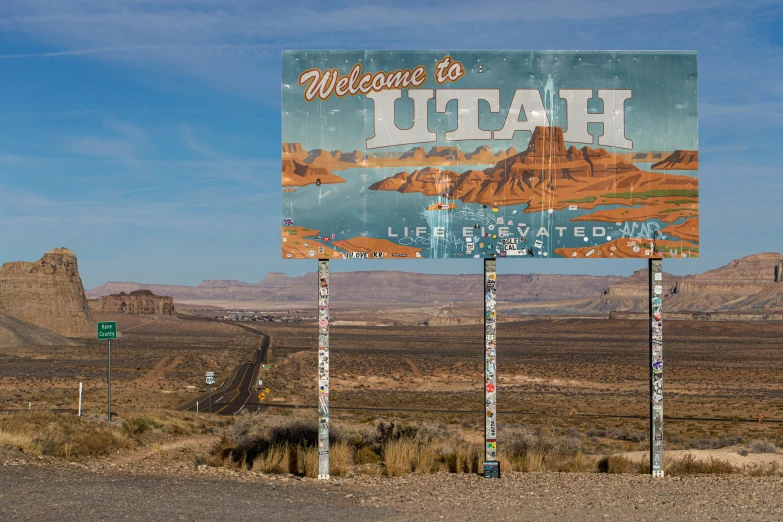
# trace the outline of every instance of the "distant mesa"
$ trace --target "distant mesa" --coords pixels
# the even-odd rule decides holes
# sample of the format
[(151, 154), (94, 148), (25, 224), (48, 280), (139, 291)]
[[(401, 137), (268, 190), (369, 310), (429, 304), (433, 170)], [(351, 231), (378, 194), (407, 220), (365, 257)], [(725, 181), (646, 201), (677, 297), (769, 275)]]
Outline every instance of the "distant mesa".
[(475, 149), (475, 151), (467, 156), (467, 159), (470, 159), (472, 161), (490, 163), (497, 161), (498, 157), (493, 153), (489, 147), (485, 145), (486, 146), (481, 146)]
[(172, 297), (155, 295), (151, 290), (136, 290), (127, 294), (123, 292), (116, 294), (100, 297), (99, 302), (99, 310), (103, 312), (112, 312), (139, 315), (174, 315), (174, 302)]
[(338, 161), (357, 164), (365, 161), (365, 157), (357, 149), (352, 152), (346, 153), (339, 153), (339, 156), (334, 156), (340, 159)]
[(698, 151), (690, 150), (676, 150), (671, 154), (667, 158), (652, 165), (650, 168), (654, 170), (698, 170)]
[(437, 158), (449, 162), (454, 162), (465, 161), (466, 158), (462, 151), (457, 147), (432, 147), (427, 154), (427, 158)]
[(282, 183), (284, 187), (291, 186), (303, 186), (315, 184), (320, 180), (320, 184), (327, 184), (342, 183), (346, 180), (332, 173), (328, 168), (308, 165), (292, 159), (284, 159), (282, 162)]
[(458, 206), (458, 205), (454, 203), (435, 203), (426, 208), (426, 210), (453, 210), (459, 207)]
[(295, 159), (301, 161), (308, 157), (309, 154), (308, 151), (304, 150), (301, 143), (283, 143), (282, 146), (283, 159)]
[(427, 156), (424, 148), (420, 147), (415, 147), (402, 154), (399, 159), (402, 160), (410, 159), (419, 160), (424, 160)]
[(4, 263), (0, 269), (0, 312), (20, 320), (67, 337), (95, 336), (95, 331), (89, 311), (87, 299), (79, 273), (77, 259), (74, 253), (66, 248), (56, 248), (48, 252), (37, 262), (18, 261)]
[[(526, 213), (536, 212), (548, 209), (560, 210), (577, 203), (581, 209), (592, 209), (600, 205), (645, 206), (639, 219), (657, 218), (670, 222), (686, 217), (697, 217), (698, 179), (690, 176), (680, 176), (643, 171), (619, 155), (612, 155), (604, 149), (565, 147), (562, 127), (536, 127), (526, 151), (508, 156), (485, 170), (470, 170), (461, 174), (451, 170), (428, 167), (410, 173), (402, 172), (372, 185), (370, 190), (394, 190), (402, 193), (417, 192), (431, 196), (435, 195), (460, 200), (464, 203), (476, 203), (496, 206), (527, 204)], [(603, 218), (597, 213), (579, 219), (619, 221), (619, 215), (628, 209), (612, 209)], [(427, 157), (436, 152), (446, 157), (453, 153), (453, 147), (439, 147), (431, 150)], [(634, 216), (628, 215), (626, 220), (634, 220)], [(484, 154), (480, 147), (476, 153)]]

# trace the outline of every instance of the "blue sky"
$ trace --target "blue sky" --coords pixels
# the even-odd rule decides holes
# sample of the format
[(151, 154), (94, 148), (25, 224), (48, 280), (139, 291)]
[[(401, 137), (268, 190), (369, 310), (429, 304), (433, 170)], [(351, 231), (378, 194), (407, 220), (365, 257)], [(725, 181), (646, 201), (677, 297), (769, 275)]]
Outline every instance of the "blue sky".
[[(699, 51), (701, 259), (666, 262), (666, 269), (678, 274), (699, 272), (751, 253), (783, 250), (780, 229), (783, 187), (780, 164), (783, 124), (783, 6), (779, 1), (661, 0), (654, 2), (613, 2), (572, 0), (475, 2), (326, 2), (211, 0), (148, 2), (140, 0), (4, 0), (0, 10), (0, 261), (38, 259), (44, 251), (63, 245), (75, 250), (87, 289), (111, 280), (196, 285), (203, 279), (236, 279), (256, 283), (272, 270), (296, 275), (315, 270), (314, 262), (280, 259), (280, 94), (282, 49), (641, 49), (683, 49)], [(499, 262), (500, 272), (626, 274), (645, 266), (644, 260), (615, 261), (525, 260)], [(382, 269), (440, 273), (478, 273), (483, 268), (478, 260), (430, 260), (412, 261), (334, 262), (332, 270)]]

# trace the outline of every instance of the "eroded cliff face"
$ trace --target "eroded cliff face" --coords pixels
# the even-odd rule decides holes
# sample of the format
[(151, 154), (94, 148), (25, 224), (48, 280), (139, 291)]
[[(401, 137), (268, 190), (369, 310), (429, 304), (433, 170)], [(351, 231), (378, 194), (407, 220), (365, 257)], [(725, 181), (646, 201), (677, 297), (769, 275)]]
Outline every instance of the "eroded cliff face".
[(106, 312), (115, 312), (131, 314), (150, 315), (174, 315), (174, 305), (173, 298), (168, 296), (159, 296), (148, 290), (137, 290), (128, 294), (124, 293), (110, 295), (100, 297), (99, 304), (99, 310)]
[(35, 262), (18, 261), (5, 263), (0, 268), (0, 312), (68, 337), (87, 337), (95, 334), (82, 281), (79, 274), (77, 259), (74, 253), (66, 248), (57, 248), (48, 252), (39, 260)]

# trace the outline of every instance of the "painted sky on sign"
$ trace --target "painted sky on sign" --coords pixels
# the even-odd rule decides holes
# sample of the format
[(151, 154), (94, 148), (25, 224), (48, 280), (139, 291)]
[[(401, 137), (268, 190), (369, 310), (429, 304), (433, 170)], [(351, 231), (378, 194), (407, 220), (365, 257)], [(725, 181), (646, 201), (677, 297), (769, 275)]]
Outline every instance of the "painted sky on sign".
[[(279, 259), (281, 49), (439, 49), (447, 45), (464, 49), (686, 49), (699, 51), (700, 259), (666, 263), (666, 270), (678, 273), (701, 271), (754, 252), (783, 250), (779, 227), (781, 182), (779, 161), (783, 118), (783, 8), (779, 1), (673, 0), (616, 3), (565, 0), (525, 3), (487, 0), (477, 9), (474, 2), (387, 2), (373, 5), (350, 0), (337, 3), (228, 0), (172, 1), (160, 4), (130, 0), (11, 0), (0, 3), (0, 72), (4, 82), (0, 99), (0, 260), (34, 260), (53, 247), (66, 246), (76, 251), (87, 288), (112, 280), (195, 285), (203, 279), (237, 279), (256, 283), (270, 270), (298, 274), (315, 270), (312, 262)], [(645, 265), (641, 260), (602, 262), (559, 260), (501, 263), (500, 272), (627, 274)], [(411, 263), (390, 261), (340, 263), (334, 270), (397, 269), (444, 273), (481, 272), (481, 263), (441, 260)]]

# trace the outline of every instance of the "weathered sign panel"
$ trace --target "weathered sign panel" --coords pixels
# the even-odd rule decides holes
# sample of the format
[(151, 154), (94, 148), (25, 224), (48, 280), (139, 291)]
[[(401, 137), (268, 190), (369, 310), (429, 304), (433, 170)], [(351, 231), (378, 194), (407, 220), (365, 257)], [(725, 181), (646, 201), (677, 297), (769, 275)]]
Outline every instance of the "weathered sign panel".
[(283, 52), (282, 119), (283, 258), (333, 259), (440, 258), (544, 258), (699, 257), (698, 196), (697, 62), (696, 52), (576, 51), (287, 51)]

